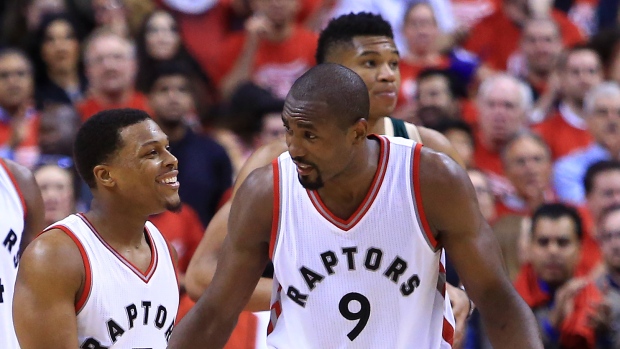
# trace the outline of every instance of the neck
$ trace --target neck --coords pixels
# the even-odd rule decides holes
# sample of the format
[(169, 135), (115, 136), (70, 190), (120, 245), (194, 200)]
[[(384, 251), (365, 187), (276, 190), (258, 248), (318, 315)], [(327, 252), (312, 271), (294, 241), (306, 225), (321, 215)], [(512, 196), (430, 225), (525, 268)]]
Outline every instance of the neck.
[(483, 145), (489, 150), (495, 152), (500, 152), (503, 147), (505, 143), (506, 142), (493, 139), (483, 134), (481, 134), (480, 140)]
[(101, 102), (106, 105), (113, 105), (124, 104), (129, 98), (132, 91), (131, 89), (125, 89), (117, 91), (112, 91), (106, 92), (95, 90), (91, 90), (91, 95), (97, 100)]
[(125, 207), (125, 205), (111, 204), (105, 204), (99, 199), (95, 197), (92, 202), (90, 211), (85, 214), (85, 215), (105, 241), (116, 248), (128, 246), (134, 247), (139, 246), (144, 240), (144, 226), (149, 216), (138, 214), (129, 207)]
[(381, 134), (379, 135), (385, 134), (384, 119), (386, 116), (382, 117), (376, 117), (378, 118), (369, 117), (368, 124), (368, 133), (371, 134)]
[(583, 118), (582, 111), (583, 105), (583, 101), (572, 98), (566, 98), (561, 101), (568, 106), (572, 111), (574, 113), (580, 117)]
[(528, 69), (528, 79), (532, 84), (536, 85), (542, 83), (546, 83), (548, 80), (550, 76), (550, 71), (538, 70)]
[(330, 180), (326, 182), (324, 187), (319, 189), (319, 193), (324, 200), (328, 197), (331, 201), (353, 203), (360, 204), (367, 194), (378, 167), (380, 151), (380, 143), (375, 139), (369, 139), (367, 138), (353, 158), (349, 160), (349, 168)]
[(182, 122), (174, 123), (168, 123), (159, 121), (158, 124), (161, 129), (168, 137), (171, 142), (176, 142), (181, 140), (186, 134), (188, 130), (186, 126)]
[(77, 71), (71, 70), (49, 70), (48, 75), (49, 79), (57, 85), (61, 87), (66, 90), (66, 89), (74, 87), (79, 86), (79, 79)]
[(266, 37), (268, 41), (277, 42), (285, 41), (287, 39), (292, 35), (293, 29), (294, 27), (293, 22), (288, 22), (286, 23), (275, 27)]

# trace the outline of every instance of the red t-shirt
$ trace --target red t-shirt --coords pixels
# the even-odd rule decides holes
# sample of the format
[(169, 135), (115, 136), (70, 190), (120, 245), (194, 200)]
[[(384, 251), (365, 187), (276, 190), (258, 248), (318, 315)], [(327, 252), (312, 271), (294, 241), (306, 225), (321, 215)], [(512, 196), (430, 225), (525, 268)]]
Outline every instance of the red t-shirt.
[(126, 108), (140, 109), (152, 115), (151, 110), (149, 106), (147, 97), (137, 91), (133, 91), (126, 103), (106, 105), (92, 97), (88, 97), (77, 106), (77, 109), (83, 122), (98, 112), (111, 109)]
[(588, 130), (578, 128), (568, 123), (562, 116), (559, 111), (555, 111), (551, 117), (544, 121), (532, 127), (533, 131), (537, 132), (546, 142), (549, 146), (552, 153), (553, 161), (577, 149), (589, 146), (594, 140)]
[[(315, 65), (315, 53), (317, 45), (317, 34), (295, 25), (291, 37), (281, 42), (271, 42), (261, 39), (256, 52), (251, 74), (251, 80), (258, 85), (269, 90), (277, 97), (285, 98), (293, 83), (298, 78), (310, 68)], [(217, 85), (221, 84), (222, 80), (233, 68), (242, 51), (247, 36), (245, 32), (231, 35), (227, 40), (220, 55), (216, 70), (212, 76)]]
[(201, 240), (204, 233), (204, 228), (197, 214), (190, 206), (183, 204), (180, 212), (176, 213), (170, 211), (166, 211), (157, 215), (151, 216), (149, 219), (159, 230), (166, 239), (176, 250), (178, 257), (178, 268), (181, 273), (185, 273), (193, 254)]
[[(521, 29), (506, 16), (503, 11), (496, 11), (495, 13), (487, 17), (477, 24), (472, 30), (469, 37), (464, 46), (465, 49), (475, 53), (486, 63), (492, 68), (499, 70), (506, 70), (507, 61), (511, 54), (518, 49), (520, 40)], [(551, 16), (559, 25), (563, 40), (564, 45), (569, 47), (585, 40), (583, 34), (579, 31), (578, 27), (571, 22), (564, 13), (558, 10), (551, 10)]]
[[(17, 145), (13, 152), (13, 160), (22, 165), (31, 168), (34, 166), (39, 154), (38, 141), (39, 116), (37, 111), (33, 108), (29, 108), (26, 113), (25, 118), (25, 135), (23, 141)], [(11, 119), (5, 111), (0, 110), (0, 148), (8, 147), (8, 143), (12, 135)]]

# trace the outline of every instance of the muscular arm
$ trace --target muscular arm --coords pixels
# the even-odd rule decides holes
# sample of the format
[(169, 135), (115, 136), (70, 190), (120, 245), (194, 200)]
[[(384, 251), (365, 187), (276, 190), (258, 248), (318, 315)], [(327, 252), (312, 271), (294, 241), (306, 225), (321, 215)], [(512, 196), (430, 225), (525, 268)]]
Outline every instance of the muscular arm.
[(20, 248), (22, 252), (28, 244), (45, 228), (44, 213), (44, 207), (43, 202), (39, 188), (32, 174), (28, 169), (9, 160), (3, 160), (16, 181), (25, 202), (27, 212), (25, 220), (25, 226)]
[(22, 256), (16, 282), (13, 309), (14, 325), (21, 348), (26, 349), (51, 348), (75, 348), (79, 346), (77, 334), (77, 321), (75, 305), (85, 282), (85, 271), (79, 250), (73, 241), (63, 232), (59, 230), (52, 230), (42, 235), (30, 244)]
[(427, 147), (437, 152), (443, 153), (447, 155), (459, 164), (462, 168), (466, 168), (465, 164), (461, 158), (456, 150), (445, 136), (439, 132), (425, 127), (418, 126), (418, 130), (422, 143)]
[(476, 304), (481, 314), (484, 325), (495, 348), (542, 348), (536, 323), (532, 313), (511, 285), (504, 269), (499, 246), (490, 228), (480, 213), (477, 203), (476, 195), (466, 173), (454, 162), (443, 155), (423, 148), (420, 160), (420, 184), (424, 210), (432, 232), (450, 256), (469, 295)]
[(254, 171), (244, 182), (234, 199), (231, 207), (229, 223), (229, 234), (225, 239), (216, 272), (210, 285), (201, 298), (175, 329), (167, 347), (171, 349), (194, 348), (200, 342), (203, 348), (223, 348), (233, 329), (239, 314), (249, 300), (256, 285), (269, 259), (268, 253), (272, 221), (273, 199), (273, 172), (270, 165)]
[[(220, 251), (227, 234), (231, 203), (229, 202), (220, 208), (209, 224), (202, 239), (191, 260), (186, 273), (186, 290), (192, 299), (197, 300), (211, 283), (215, 272)], [(286, 150), (286, 146), (283, 141), (277, 140), (258, 149), (247, 161), (239, 172), (233, 192), (233, 196), (250, 173), (257, 168), (268, 165), (278, 156)], [(267, 278), (261, 278), (245, 309), (251, 311), (268, 310), (272, 288), (272, 280)]]

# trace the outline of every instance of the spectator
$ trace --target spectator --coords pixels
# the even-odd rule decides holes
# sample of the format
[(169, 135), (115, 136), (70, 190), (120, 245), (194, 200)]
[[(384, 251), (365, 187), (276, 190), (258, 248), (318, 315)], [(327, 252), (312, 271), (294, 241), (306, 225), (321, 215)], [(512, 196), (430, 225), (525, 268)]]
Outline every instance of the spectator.
[(503, 148), (502, 157), (504, 172), (514, 188), (514, 192), (506, 193), (498, 198), (497, 215), (516, 214), (530, 216), (533, 211), (544, 203), (556, 202), (556, 197), (552, 184), (552, 164), (550, 151), (546, 143), (537, 135), (527, 130), (523, 130), (514, 135)]
[(456, 120), (450, 119), (440, 123), (435, 129), (447, 138), (458, 153), (466, 168), (471, 168), (473, 163), (474, 145), (474, 136), (471, 127), (465, 122), (461, 120)]
[(553, 19), (559, 26), (563, 44), (568, 47), (583, 41), (584, 37), (576, 26), (560, 11), (554, 9), (546, 10), (537, 10), (531, 6), (547, 3), (543, 1), (515, 0), (504, 0), (500, 10), (480, 21), (471, 31), (464, 48), (478, 55), (483, 62), (493, 69), (500, 70), (506, 69), (508, 59), (518, 48), (521, 35), (521, 29), (527, 20), (536, 16), (532, 15), (542, 16), (547, 15)]
[(586, 324), (589, 308), (592, 304), (601, 300), (600, 292), (592, 285), (587, 285), (587, 280), (575, 278), (575, 268), (578, 262), (582, 233), (581, 221), (576, 211), (568, 206), (559, 204), (546, 204), (538, 208), (533, 214), (531, 232), (531, 240), (528, 253), (530, 262), (522, 268), (515, 283), (516, 289), (533, 311), (538, 321), (546, 348), (593, 349), (595, 342), (595, 331)]
[(577, 204), (582, 204), (585, 198), (583, 184), (584, 176), (588, 167), (592, 164), (601, 160), (617, 159), (620, 152), (620, 86), (613, 82), (606, 82), (595, 87), (588, 92), (584, 101), (584, 109), (585, 119), (590, 133), (593, 137), (595, 142), (588, 147), (575, 151), (564, 157), (557, 160), (554, 166), (554, 185), (560, 199)]
[(128, 20), (128, 11), (124, 4), (123, 0), (92, 0), (91, 3), (96, 27), (101, 28), (105, 28), (119, 36), (124, 37), (130, 37), (130, 30)]
[(497, 216), (495, 198), (492, 191), (488, 177), (481, 170), (474, 168), (469, 168), (467, 172), (476, 192), (476, 196), (480, 207), (480, 210), (485, 220), (491, 224), (496, 220)]
[(587, 169), (583, 183), (586, 195), (586, 200), (585, 204), (579, 207), (579, 212), (582, 218), (584, 231), (584, 237), (582, 247), (583, 252), (579, 267), (584, 273), (597, 272), (596, 269), (601, 261), (601, 254), (599, 238), (597, 230), (597, 225), (601, 218), (602, 212), (614, 205), (620, 205), (620, 163), (616, 161), (600, 161), (592, 165)]
[(80, 119), (75, 109), (68, 105), (56, 104), (58, 105), (48, 105), (41, 113), (38, 125), (38, 144), (41, 156), (47, 155), (48, 156), (59, 155), (71, 158), (73, 154), (73, 143), (78, 129), (80, 125)]
[(595, 280), (596, 287), (603, 293), (606, 302), (596, 307), (592, 315), (591, 320), (594, 326), (599, 331), (599, 337), (598, 341), (600, 349), (620, 347), (620, 244), (620, 205), (615, 205), (608, 208), (603, 212), (599, 224), (599, 239), (603, 257), (606, 268), (604, 273)]
[(467, 92), (464, 85), (459, 81), (448, 70), (426, 69), (418, 75), (417, 80), (416, 96), (417, 108), (420, 110), (427, 107), (437, 107), (451, 119), (463, 119), (471, 125), (475, 125), (477, 120), (476, 111), (473, 105), (467, 98)]
[(403, 29), (404, 35), (408, 45), (408, 49), (402, 57), (400, 62), (401, 80), (401, 87), (399, 93), (399, 104), (413, 102), (416, 90), (415, 82), (418, 75), (423, 69), (428, 68), (448, 69), (462, 84), (467, 85), (472, 81), (478, 68), (478, 62), (474, 56), (462, 50), (452, 50), (446, 54), (439, 51), (438, 41), (440, 33), (431, 4), (424, 2), (417, 2), (406, 9)]
[(154, 224), (174, 249), (177, 254), (177, 268), (180, 291), (179, 309), (177, 313), (176, 323), (190, 310), (194, 303), (189, 297), (185, 290), (185, 276), (187, 268), (192, 256), (202, 237), (204, 228), (197, 213), (188, 204), (183, 204), (179, 212), (166, 211), (149, 217), (149, 221)]
[(44, 15), (48, 14), (65, 12), (67, 8), (66, 0), (24, 0), (20, 1), (8, 1), (7, 10), (0, 22), (0, 43), (4, 43), (10, 46), (17, 47), (23, 50), (30, 50), (34, 44), (32, 35), (38, 28)]
[(499, 195), (512, 190), (510, 183), (503, 175), (504, 174), (500, 155), (507, 141), (520, 130), (526, 128), (526, 113), (530, 110), (532, 103), (531, 92), (524, 83), (507, 74), (499, 74), (486, 79), (481, 85), (478, 92), (477, 103), (479, 111), (479, 120), (475, 146), (474, 159), (475, 165), (486, 172), (490, 179), (494, 192)]
[(307, 30), (295, 23), (295, 16), (299, 8), (299, 0), (250, 0), (254, 14), (245, 23), (245, 32), (231, 35), (221, 53), (217, 71), (214, 76), (223, 98), (228, 99), (240, 85), (246, 82), (252, 82), (272, 92), (276, 97), (284, 98), (295, 80), (316, 63), (314, 56), (317, 43), (317, 35)]
[[(528, 83), (533, 93), (534, 100), (538, 100), (540, 96), (545, 95), (545, 92), (551, 91), (548, 104), (555, 103), (556, 93), (558, 86), (557, 76), (553, 76), (562, 50), (562, 40), (560, 30), (556, 22), (550, 18), (538, 18), (527, 20), (523, 28), (520, 43), (520, 50), (512, 54), (509, 59), (507, 65), (508, 72)], [(541, 118), (545, 116), (541, 114)]]
[(588, 131), (584, 115), (583, 105), (585, 94), (592, 88), (602, 82), (603, 76), (601, 62), (595, 51), (585, 47), (577, 47), (568, 50), (558, 63), (559, 81), (558, 91), (561, 97), (557, 110), (552, 113), (551, 117), (534, 127), (550, 146), (554, 160), (566, 155), (575, 150), (586, 147), (593, 142), (592, 134)]
[(38, 116), (32, 104), (33, 96), (34, 82), (32, 65), (25, 53), (15, 49), (0, 49), (0, 157), (11, 159), (28, 168), (32, 168), (38, 156), (36, 123)]
[[(411, 3), (420, 1), (396, 1), (374, 0), (339, 0), (332, 14), (333, 18), (350, 13), (368, 12), (380, 15), (389, 22), (394, 30), (395, 43), (400, 52), (407, 52), (407, 43), (402, 32), (404, 17), (407, 7)], [(446, 36), (445, 40), (449, 42), (453, 41), (448, 36), (457, 31), (451, 8), (451, 2), (448, 0), (429, 0), (428, 2), (432, 8), (436, 18), (439, 27)]]
[(198, 214), (203, 225), (207, 225), (223, 198), (224, 193), (232, 184), (232, 169), (230, 161), (224, 149), (212, 139), (206, 136), (195, 134), (184, 122), (184, 118), (195, 109), (195, 97), (192, 93), (190, 81), (186, 72), (176, 65), (170, 64), (162, 67), (154, 73), (149, 95), (149, 103), (153, 110), (153, 117), (169, 138), (171, 153), (178, 159), (179, 165), (178, 181), (183, 183), (179, 191), (182, 201), (192, 207)]
[(84, 46), (85, 69), (89, 84), (88, 97), (77, 107), (83, 121), (100, 111), (109, 109), (126, 108), (138, 109), (150, 112), (146, 96), (134, 90), (136, 67), (136, 60), (133, 46), (128, 40), (110, 31), (102, 29), (96, 31), (85, 41)]
[(44, 17), (41, 25), (37, 33), (37, 48), (34, 54), (36, 70), (36, 89), (35, 96), (38, 110), (43, 109), (46, 103), (59, 103), (75, 105), (83, 99), (87, 88), (87, 82), (81, 68), (80, 59), (80, 37), (73, 19), (65, 14), (55, 14)]
[(203, 98), (209, 97), (213, 98), (214, 92), (210, 87), (210, 81), (202, 70), (200, 66), (189, 54), (185, 48), (178, 31), (176, 20), (169, 13), (162, 10), (157, 10), (148, 15), (144, 20), (138, 32), (136, 39), (136, 43), (138, 66), (138, 70), (136, 80), (136, 88), (143, 93), (148, 93), (148, 84), (150, 80), (150, 76), (159, 62), (174, 61), (186, 66), (186, 69), (191, 69), (191, 75), (194, 76), (195, 83), (203, 84), (201, 93)]
[(45, 218), (45, 225), (48, 226), (76, 212), (76, 205), (74, 189), (74, 174), (68, 169), (55, 165), (44, 165), (36, 169), (33, 174), (42, 194), (44, 206)]
[(502, 4), (502, 0), (451, 0), (453, 12), (457, 25), (469, 30), (475, 26), (479, 21), (501, 9)]

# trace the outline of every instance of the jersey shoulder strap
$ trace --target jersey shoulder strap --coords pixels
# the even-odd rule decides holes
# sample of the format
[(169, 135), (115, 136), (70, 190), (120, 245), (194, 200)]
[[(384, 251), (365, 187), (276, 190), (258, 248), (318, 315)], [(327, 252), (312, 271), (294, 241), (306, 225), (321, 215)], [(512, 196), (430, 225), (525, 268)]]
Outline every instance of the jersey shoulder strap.
[(399, 137), (409, 139), (409, 135), (404, 121), (402, 120), (391, 117), (388, 118), (391, 120), (394, 131), (394, 137)]

